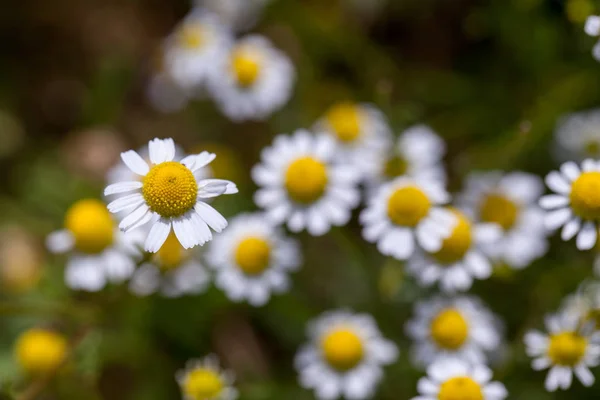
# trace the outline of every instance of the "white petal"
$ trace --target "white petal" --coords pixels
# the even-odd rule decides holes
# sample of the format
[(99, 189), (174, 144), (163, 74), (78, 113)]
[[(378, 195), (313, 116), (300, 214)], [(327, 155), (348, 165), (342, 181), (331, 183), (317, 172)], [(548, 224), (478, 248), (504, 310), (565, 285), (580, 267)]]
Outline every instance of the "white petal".
[(71, 233), (67, 230), (62, 230), (53, 232), (47, 236), (46, 241), (46, 248), (53, 253), (64, 253), (73, 249), (75, 243), (75, 239)]
[(584, 159), (582, 163), (582, 169), (587, 172), (594, 171), (596, 168), (596, 164), (594, 160), (590, 159)]
[(104, 191), (104, 195), (107, 196), (115, 194), (129, 192), (138, 189), (142, 188), (143, 184), (139, 181), (131, 181), (127, 182), (121, 182), (109, 185)]
[(571, 186), (567, 180), (557, 171), (551, 171), (546, 177), (545, 181), (549, 188), (555, 192), (561, 194), (569, 194), (571, 190)]
[(542, 370), (547, 369), (551, 365), (551, 361), (549, 358), (544, 356), (545, 357), (540, 357), (533, 360), (532, 363), (532, 368), (535, 370)]
[(203, 152), (197, 155), (196, 158), (195, 163), (193, 167), (192, 172), (194, 172), (204, 167), (210, 163), (216, 158), (216, 154), (210, 153), (206, 151), (203, 151)]
[(577, 217), (572, 219), (564, 225), (564, 226), (561, 233), (561, 238), (565, 241), (567, 241), (573, 238), (579, 231), (581, 227), (581, 219)]
[(228, 223), (226, 219), (216, 210), (212, 206), (200, 201), (196, 203), (194, 209), (206, 223), (211, 228), (216, 232), (220, 232), (227, 227)]
[(154, 223), (146, 239), (145, 244), (145, 250), (152, 253), (156, 253), (162, 246), (166, 240), (170, 232), (171, 228), (171, 222), (168, 220), (162, 218)]
[(172, 224), (174, 233), (184, 249), (188, 249), (193, 247), (197, 244), (193, 232), (193, 228), (190, 219), (185, 217), (180, 217), (173, 220)]
[(575, 374), (582, 384), (587, 387), (591, 387), (594, 383), (595, 379), (591, 371), (584, 365), (579, 365), (574, 370)]
[(125, 164), (130, 170), (138, 175), (145, 176), (149, 171), (149, 166), (139, 154), (133, 150), (129, 150), (129, 151), (121, 153), (121, 158)]
[(570, 203), (569, 198), (565, 196), (553, 194), (554, 195), (547, 195), (542, 197), (539, 202), (540, 206), (545, 209), (553, 209), (566, 206)]
[(571, 161), (564, 163), (560, 168), (560, 169), (564, 176), (568, 178), (571, 182), (578, 178), (581, 172), (580, 172), (579, 168), (575, 162)]
[(112, 213), (118, 213), (130, 209), (136, 208), (141, 205), (144, 201), (142, 194), (138, 193), (126, 195), (115, 200), (108, 204), (107, 209)]
[(198, 183), (198, 196), (201, 198), (206, 198), (215, 197), (224, 194), (233, 194), (238, 192), (237, 186), (233, 182), (225, 180), (215, 179), (204, 179)]
[(554, 230), (563, 225), (571, 218), (572, 214), (571, 210), (568, 208), (564, 208), (556, 210), (547, 213), (544, 218), (544, 224), (548, 230)]
[(588, 250), (594, 247), (596, 242), (598, 233), (596, 226), (594, 222), (588, 221), (583, 226), (577, 237), (576, 242), (577, 248), (580, 250)]
[(599, 36), (600, 34), (600, 17), (598, 16), (593, 15), (588, 17), (585, 23), (584, 30), (587, 35), (592, 36)]
[(200, 216), (197, 212), (193, 212), (188, 213), (192, 223), (193, 231), (196, 235), (198, 244), (202, 245), (208, 241), (212, 240), (212, 234), (207, 224)]
[(492, 382), (485, 386), (483, 391), (486, 400), (503, 400), (508, 396), (508, 392), (503, 384), (499, 382)]
[(147, 204), (143, 204), (128, 215), (123, 219), (119, 225), (119, 229), (126, 232), (128, 231), (130, 227), (136, 225), (139, 221), (144, 219), (149, 212), (149, 208)]
[(150, 161), (154, 164), (159, 164), (166, 161), (167, 155), (166, 147), (164, 141), (160, 139), (156, 138), (149, 142), (149, 155)]

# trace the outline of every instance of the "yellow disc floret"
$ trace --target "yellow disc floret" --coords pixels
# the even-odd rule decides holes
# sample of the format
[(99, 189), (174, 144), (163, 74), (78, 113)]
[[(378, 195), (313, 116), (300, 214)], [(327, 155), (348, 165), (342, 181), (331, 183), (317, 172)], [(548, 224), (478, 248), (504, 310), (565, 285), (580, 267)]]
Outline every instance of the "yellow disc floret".
[(68, 345), (66, 339), (60, 334), (47, 330), (34, 328), (27, 331), (18, 338), (15, 348), (15, 354), (17, 361), (23, 370), (31, 374), (42, 374), (47, 373), (59, 367), (64, 361), (66, 357)]
[(393, 156), (388, 159), (385, 164), (384, 169), (384, 173), (386, 177), (390, 178), (394, 178), (406, 174), (408, 167), (407, 161), (402, 158), (398, 156)]
[(183, 386), (183, 390), (186, 396), (195, 400), (202, 400), (217, 399), (223, 390), (224, 386), (224, 383), (222, 378), (217, 371), (204, 367), (191, 370), (184, 379)]
[(181, 27), (178, 34), (178, 38), (180, 46), (189, 50), (197, 49), (203, 46), (204, 42), (205, 35), (204, 28), (201, 24), (197, 23), (188, 23)]
[(235, 253), (235, 260), (240, 269), (245, 273), (249, 275), (257, 275), (263, 272), (269, 265), (271, 254), (271, 247), (268, 241), (259, 237), (248, 237), (239, 243)]
[(583, 358), (588, 344), (586, 338), (574, 332), (564, 332), (551, 336), (548, 349), (548, 356), (552, 361), (556, 365), (572, 367), (576, 366)]
[(171, 232), (164, 243), (155, 256), (161, 269), (165, 270), (170, 270), (179, 267), (186, 258), (188, 251), (184, 249), (173, 232)]
[(238, 85), (246, 88), (253, 85), (257, 80), (261, 72), (260, 59), (256, 53), (247, 49), (239, 48), (232, 52), (231, 63), (232, 70)]
[(350, 329), (344, 328), (334, 330), (327, 334), (322, 338), (321, 347), (324, 358), (330, 366), (342, 371), (346, 371), (351, 369), (358, 365), (363, 358), (364, 354), (364, 347), (361, 338), (355, 332)]
[(468, 336), (469, 330), (467, 321), (459, 311), (455, 309), (446, 309), (436, 315), (432, 321), (430, 327), (432, 340), (441, 348), (449, 350), (457, 350), (464, 344)]
[(324, 194), (328, 181), (327, 167), (323, 162), (307, 156), (297, 159), (290, 164), (285, 175), (285, 186), (291, 199), (297, 202), (306, 204), (314, 202), (320, 198)]
[(596, 220), (600, 219), (600, 172), (583, 172), (572, 184), (570, 198), (571, 206), (575, 214), (584, 219), (591, 220)]
[(464, 376), (462, 377), (454, 377), (444, 382), (440, 385), (440, 389), (438, 395), (438, 400), (484, 400), (484, 395), (481, 386), (476, 381), (469, 377)]
[(326, 115), (326, 119), (336, 135), (338, 139), (344, 142), (351, 142), (357, 139), (361, 132), (361, 114), (360, 109), (357, 105), (350, 103), (341, 103), (331, 107)]
[(508, 230), (512, 228), (517, 219), (519, 208), (515, 202), (502, 195), (496, 194), (489, 194), (485, 198), (480, 207), (480, 217), (483, 222), (495, 223), (501, 226), (504, 230)]
[(471, 247), (472, 243), (472, 227), (471, 223), (465, 215), (458, 211), (453, 210), (454, 215), (458, 220), (450, 236), (445, 239), (442, 244), (442, 248), (437, 252), (432, 255), (443, 264), (448, 264), (456, 262), (462, 259)]
[(113, 243), (115, 226), (112, 218), (104, 203), (95, 199), (85, 199), (77, 202), (67, 211), (64, 224), (66, 229), (72, 234), (75, 240), (75, 247), (80, 251), (84, 253), (93, 254), (100, 253)]
[(420, 189), (414, 186), (407, 186), (398, 189), (389, 197), (387, 209), (388, 216), (392, 222), (398, 225), (412, 227), (416, 226), (428, 213), (431, 207), (431, 202), (427, 195)]
[(196, 203), (198, 187), (196, 180), (191, 170), (182, 164), (177, 162), (163, 162), (153, 167), (144, 178), (143, 182), (142, 193), (145, 200), (150, 209), (163, 217), (177, 217), (181, 216), (193, 208)]

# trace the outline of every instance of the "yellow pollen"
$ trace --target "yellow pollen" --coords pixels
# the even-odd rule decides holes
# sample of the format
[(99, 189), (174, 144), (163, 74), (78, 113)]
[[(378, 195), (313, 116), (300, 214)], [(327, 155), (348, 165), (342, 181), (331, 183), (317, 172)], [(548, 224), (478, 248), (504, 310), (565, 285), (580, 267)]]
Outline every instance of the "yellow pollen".
[(363, 358), (364, 354), (364, 350), (362, 341), (358, 335), (351, 330), (342, 328), (343, 329), (337, 329), (325, 335), (322, 339), (321, 345), (323, 356), (329, 365), (341, 371), (346, 371), (351, 369), (358, 365)]
[(552, 361), (556, 365), (574, 367), (583, 359), (587, 346), (587, 341), (585, 338), (574, 332), (564, 332), (551, 336), (548, 349), (548, 356)]
[(243, 272), (249, 275), (257, 275), (263, 272), (269, 265), (271, 253), (271, 249), (269, 244), (265, 239), (257, 237), (250, 237), (241, 241), (236, 249), (235, 256), (236, 263)]
[(432, 338), (439, 347), (449, 350), (458, 350), (464, 343), (468, 336), (469, 329), (467, 321), (457, 309), (446, 309), (438, 314), (432, 321), (430, 326)]
[(330, 108), (326, 115), (326, 119), (340, 141), (351, 142), (357, 139), (361, 132), (361, 120), (360, 109), (357, 105), (350, 103), (339, 103)]
[(77, 202), (70, 207), (66, 214), (64, 223), (65, 227), (73, 236), (75, 240), (75, 246), (79, 251), (89, 254), (96, 254), (103, 251), (113, 243), (115, 226), (112, 218), (104, 203), (95, 199), (85, 199)]
[(174, 269), (180, 266), (185, 259), (188, 252), (182, 246), (173, 232), (171, 232), (164, 243), (155, 256), (158, 265), (165, 271)]
[(203, 46), (205, 34), (204, 33), (204, 29), (202, 25), (197, 23), (191, 24), (186, 24), (180, 28), (178, 35), (178, 39), (181, 46), (189, 50), (197, 49)]
[(296, 160), (291, 163), (288, 168), (285, 175), (285, 186), (291, 199), (299, 203), (309, 204), (314, 202), (320, 198), (325, 191), (328, 181), (327, 168), (325, 164), (311, 157), (307, 156)]
[(407, 186), (396, 190), (389, 198), (387, 210), (389, 218), (396, 224), (403, 226), (414, 227), (428, 214), (431, 207), (431, 202), (425, 193), (419, 188), (412, 186)]
[(513, 201), (499, 194), (489, 194), (482, 203), (480, 209), (480, 217), (483, 222), (495, 223), (501, 226), (504, 230), (508, 230), (512, 228), (517, 219), (519, 208)]
[(443, 264), (448, 264), (456, 262), (462, 259), (471, 247), (472, 243), (472, 230), (471, 223), (464, 214), (456, 210), (452, 210), (458, 220), (450, 236), (445, 239), (442, 244), (442, 248), (438, 252), (433, 254), (433, 257)]
[(220, 375), (215, 371), (208, 368), (198, 368), (189, 373), (184, 379), (183, 388), (185, 395), (195, 400), (202, 400), (217, 399), (221, 393), (224, 387), (224, 382)]
[(239, 86), (247, 88), (256, 82), (261, 72), (261, 68), (258, 55), (247, 49), (239, 48), (233, 51), (231, 61), (233, 72)]
[(181, 216), (193, 208), (196, 203), (198, 186), (193, 173), (186, 167), (182, 164), (177, 162), (164, 162), (153, 167), (143, 179), (142, 193), (145, 200), (150, 209), (163, 217), (177, 217)]
[(17, 361), (21, 367), (27, 372), (34, 375), (47, 373), (59, 367), (64, 361), (66, 357), (68, 344), (66, 340), (63, 336), (51, 331), (40, 329), (30, 329), (21, 335), (16, 342), (15, 350), (15, 354)]
[(385, 176), (389, 178), (394, 178), (406, 174), (408, 167), (408, 163), (402, 158), (398, 156), (394, 156), (389, 158), (385, 164), (384, 171)]
[(583, 172), (572, 184), (570, 197), (571, 207), (575, 214), (584, 219), (591, 220), (596, 220), (600, 219), (600, 172)]
[(448, 380), (441, 384), (438, 396), (438, 400), (484, 400), (484, 396), (480, 385), (470, 377), (462, 376), (464, 377), (455, 377)]

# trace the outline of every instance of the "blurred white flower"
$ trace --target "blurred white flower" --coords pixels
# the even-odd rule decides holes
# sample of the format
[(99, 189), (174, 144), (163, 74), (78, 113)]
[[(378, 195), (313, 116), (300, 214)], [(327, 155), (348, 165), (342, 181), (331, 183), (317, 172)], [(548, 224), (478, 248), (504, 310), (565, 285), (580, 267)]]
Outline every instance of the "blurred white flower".
[[(590, 36), (595, 37), (600, 36), (600, 16), (591, 15), (587, 19), (584, 28), (585, 33)], [(595, 44), (592, 50), (592, 54), (594, 58), (598, 61), (600, 61), (600, 41)]]
[(238, 398), (238, 392), (233, 386), (235, 378), (232, 372), (222, 370), (219, 366), (217, 358), (211, 355), (202, 359), (188, 361), (184, 370), (181, 370), (176, 373), (176, 379), (180, 387), (183, 400), (234, 400)]
[(584, 111), (568, 114), (560, 118), (555, 129), (555, 139), (558, 146), (557, 151), (560, 159), (565, 160), (566, 157), (573, 159), (581, 160), (587, 157), (591, 157), (595, 158), (600, 156), (600, 109), (592, 109)]
[(265, 6), (271, 0), (196, 0), (196, 6), (207, 10), (218, 16), (222, 22), (231, 27), (231, 29), (237, 32), (247, 30), (253, 27), (259, 19)]

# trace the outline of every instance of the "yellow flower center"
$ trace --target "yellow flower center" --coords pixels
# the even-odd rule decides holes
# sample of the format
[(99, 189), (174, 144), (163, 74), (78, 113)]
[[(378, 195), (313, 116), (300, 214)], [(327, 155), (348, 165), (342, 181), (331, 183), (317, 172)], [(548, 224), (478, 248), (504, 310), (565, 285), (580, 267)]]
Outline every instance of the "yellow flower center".
[(341, 103), (331, 107), (326, 115), (326, 119), (340, 141), (351, 142), (357, 139), (361, 132), (361, 120), (360, 109), (357, 105), (350, 103)]
[(285, 186), (291, 199), (297, 202), (307, 204), (314, 202), (320, 198), (325, 191), (328, 181), (327, 168), (325, 164), (311, 157), (307, 156), (296, 160), (291, 163), (288, 168), (285, 175)]
[(216, 399), (221, 393), (224, 387), (224, 383), (222, 378), (216, 371), (206, 368), (198, 368), (189, 373), (184, 380), (183, 389), (186, 395), (195, 400), (201, 400)]
[(432, 338), (439, 347), (450, 350), (458, 350), (464, 343), (468, 336), (469, 329), (467, 321), (459, 311), (455, 309), (446, 309), (438, 314), (432, 321), (430, 326)]
[(517, 204), (504, 196), (497, 194), (489, 194), (485, 198), (480, 207), (480, 216), (482, 221), (490, 223), (495, 223), (501, 226), (505, 230), (512, 228), (517, 218), (519, 210)]
[(64, 224), (66, 229), (72, 234), (75, 240), (75, 247), (83, 253), (94, 254), (100, 253), (112, 244), (114, 239), (114, 222), (104, 203), (95, 199), (85, 199), (77, 202), (67, 211)]
[(147, 204), (151, 210), (166, 218), (173, 217), (178, 217), (184, 214), (193, 208), (196, 203), (198, 187), (194, 175), (187, 167), (180, 163), (176, 162), (164, 162), (151, 168), (143, 180), (142, 194)]
[(16, 358), (21, 367), (30, 374), (41, 374), (49, 372), (60, 366), (66, 358), (67, 350), (68, 345), (66, 339), (57, 333), (41, 329), (30, 329), (24, 333), (18, 338), (15, 349)]
[(392, 222), (398, 225), (412, 227), (416, 226), (429, 212), (431, 206), (431, 202), (426, 194), (419, 188), (412, 186), (407, 186), (396, 190), (389, 198), (387, 207), (388, 215)]
[(455, 377), (448, 380), (441, 384), (438, 396), (438, 400), (483, 400), (484, 398), (483, 392), (481, 386), (475, 381), (472, 378), (464, 376), (465, 377)]
[(552, 360), (553, 364), (557, 365), (573, 367), (579, 363), (582, 359), (584, 357), (587, 346), (587, 341), (585, 338), (574, 332), (564, 332), (550, 336), (550, 341), (548, 349), (548, 357)]
[(591, 220), (595, 220), (600, 219), (600, 172), (583, 172), (572, 184), (570, 196), (571, 207), (576, 214), (584, 219)]
[(246, 88), (254, 84), (258, 79), (261, 69), (259, 57), (251, 51), (240, 48), (233, 51), (232, 56), (232, 64), (233, 73), (237, 81), (238, 85)]
[(389, 178), (394, 178), (406, 174), (408, 167), (407, 161), (402, 158), (398, 156), (393, 156), (389, 158), (385, 164), (384, 171), (385, 176)]
[(181, 245), (179, 241), (173, 232), (171, 232), (162, 246), (154, 257), (162, 270), (166, 271), (174, 269), (180, 266), (185, 259), (188, 253)]
[(464, 214), (456, 210), (452, 210), (458, 220), (450, 236), (444, 239), (441, 249), (432, 255), (439, 261), (444, 264), (448, 264), (456, 262), (462, 259), (471, 247), (472, 243), (472, 230), (471, 223)]
[(337, 329), (327, 334), (322, 340), (321, 344), (323, 356), (329, 365), (341, 371), (346, 371), (351, 369), (358, 365), (363, 358), (364, 354), (364, 350), (362, 341), (358, 335), (349, 329)]
[(189, 50), (197, 49), (203, 46), (205, 37), (204, 27), (198, 23), (189, 23), (181, 27), (178, 34), (179, 45)]
[(268, 266), (270, 261), (271, 249), (269, 244), (265, 239), (257, 237), (249, 237), (240, 242), (235, 253), (235, 260), (241, 270), (248, 275), (257, 275), (263, 272)]

